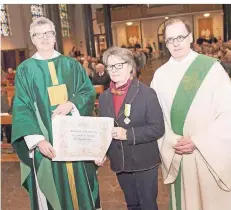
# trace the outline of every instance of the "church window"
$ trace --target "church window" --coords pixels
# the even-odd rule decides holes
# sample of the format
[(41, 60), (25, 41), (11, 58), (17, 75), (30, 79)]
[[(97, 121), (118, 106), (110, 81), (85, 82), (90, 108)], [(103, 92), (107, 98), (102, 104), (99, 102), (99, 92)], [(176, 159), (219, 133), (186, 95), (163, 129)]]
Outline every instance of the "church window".
[(9, 22), (9, 16), (7, 10), (7, 8), (5, 4), (0, 4), (1, 12), (1, 35), (4, 36), (10, 36), (11, 34)]
[(43, 5), (41, 4), (32, 4), (31, 6), (32, 20), (33, 22), (36, 18), (44, 16), (44, 12)]
[(70, 28), (69, 19), (67, 5), (65, 4), (59, 4), (59, 11), (61, 24), (62, 32), (63, 37), (69, 37), (70, 35)]

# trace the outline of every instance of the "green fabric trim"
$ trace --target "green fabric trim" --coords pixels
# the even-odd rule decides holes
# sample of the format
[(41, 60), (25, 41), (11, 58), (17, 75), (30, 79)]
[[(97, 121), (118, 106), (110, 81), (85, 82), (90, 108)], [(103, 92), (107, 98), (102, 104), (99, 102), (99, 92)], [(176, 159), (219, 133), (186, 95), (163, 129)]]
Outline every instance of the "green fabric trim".
[(94, 189), (92, 193), (92, 198), (93, 196), (94, 203), (96, 203), (96, 201), (99, 195), (99, 186), (98, 181), (96, 175), (94, 181), (94, 182), (93, 186), (94, 184)]
[(31, 172), (23, 184), (23, 187), (28, 191), (30, 199), (30, 202), (31, 210), (39, 210), (39, 206), (37, 196), (36, 182), (35, 179), (34, 172), (32, 169)]
[(182, 171), (181, 164), (180, 166), (177, 177), (175, 183), (175, 192), (176, 204), (176, 208), (177, 210), (181, 210), (182, 209), (181, 204), (181, 175)]
[(46, 198), (50, 203), (53, 209), (62, 210), (59, 200), (58, 194), (56, 188), (53, 177), (52, 173), (52, 169), (51, 164), (49, 159), (45, 158), (43, 158), (40, 164), (40, 166), (37, 173), (38, 182), (41, 190), (45, 196)]
[[(176, 92), (171, 109), (171, 126), (174, 133), (183, 136), (183, 130), (186, 117), (197, 92), (212, 66), (217, 60), (203, 55), (198, 55), (189, 67), (181, 81)], [(181, 171), (182, 161), (179, 169), (177, 178), (174, 184), (175, 186), (176, 208), (178, 210), (182, 210), (181, 203), (181, 177), (182, 169)]]
[(171, 121), (172, 129), (175, 133), (179, 135), (183, 135), (183, 130), (184, 124), (186, 117), (194, 98), (204, 79), (209, 71), (216, 60), (212, 58), (202, 55), (198, 55), (197, 57), (192, 63), (189, 67), (181, 81), (178, 88), (174, 99), (173, 102), (171, 110)]
[(31, 172), (31, 168), (22, 162), (20, 162), (21, 176), (21, 182), (22, 186), (23, 184), (28, 177)]
[[(61, 207), (59, 200), (58, 194), (56, 188), (53, 176), (52, 171), (51, 163), (49, 159), (42, 157), (42, 159), (38, 170), (37, 173), (38, 182), (41, 190), (47, 199), (50, 203), (53, 209), (58, 210), (62, 210)], [(40, 128), (45, 138), (45, 139), (49, 141), (49, 137), (48, 132), (44, 124), (43, 123), (40, 115), (38, 109), (36, 102), (34, 102), (34, 104), (36, 111), (36, 115), (39, 125)]]
[(169, 210), (173, 210), (172, 199), (172, 190), (170, 188), (170, 197), (169, 206)]

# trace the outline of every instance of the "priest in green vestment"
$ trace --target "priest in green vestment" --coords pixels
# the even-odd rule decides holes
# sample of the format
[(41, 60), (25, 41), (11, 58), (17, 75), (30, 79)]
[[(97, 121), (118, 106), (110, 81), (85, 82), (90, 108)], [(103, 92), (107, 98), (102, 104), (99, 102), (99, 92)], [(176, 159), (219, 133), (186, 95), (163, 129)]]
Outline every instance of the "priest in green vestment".
[(33, 43), (36, 47), (37, 51), (33, 57), (28, 59), (21, 64), (17, 69), (15, 81), (15, 94), (13, 110), (12, 144), (20, 159), (21, 169), (21, 181), (26, 190), (29, 192), (32, 210), (94, 210), (101, 207), (96, 204), (99, 197), (99, 189), (96, 174), (96, 165), (92, 162), (77, 161), (71, 162), (52, 162), (51, 158), (55, 157), (55, 152), (52, 146), (53, 141), (52, 136), (52, 118), (58, 115), (73, 115), (90, 116), (93, 110), (95, 98), (95, 91), (85, 71), (80, 64), (75, 59), (64, 56), (54, 50), (56, 39), (55, 25), (50, 20), (44, 17), (40, 17), (33, 22), (30, 27), (30, 35)]

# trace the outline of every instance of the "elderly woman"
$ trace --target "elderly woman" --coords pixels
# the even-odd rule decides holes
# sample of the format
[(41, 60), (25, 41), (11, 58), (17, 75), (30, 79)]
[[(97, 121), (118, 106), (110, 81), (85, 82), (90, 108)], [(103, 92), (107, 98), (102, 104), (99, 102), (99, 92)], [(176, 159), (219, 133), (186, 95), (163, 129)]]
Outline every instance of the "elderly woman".
[[(162, 111), (154, 90), (143, 84), (137, 78), (133, 78), (132, 73), (136, 67), (132, 52), (124, 48), (112, 47), (103, 54), (103, 61), (111, 79), (110, 88), (105, 91), (99, 98), (99, 115), (102, 117), (109, 117), (114, 118), (115, 126), (112, 132), (112, 141), (107, 154), (110, 160), (111, 168), (116, 174), (120, 185), (124, 193), (127, 206), (129, 210), (158, 210), (156, 200), (158, 188), (158, 166), (160, 162), (159, 152), (158, 148), (157, 141), (164, 133), (164, 124)], [(98, 166), (103, 162), (97, 162)]]

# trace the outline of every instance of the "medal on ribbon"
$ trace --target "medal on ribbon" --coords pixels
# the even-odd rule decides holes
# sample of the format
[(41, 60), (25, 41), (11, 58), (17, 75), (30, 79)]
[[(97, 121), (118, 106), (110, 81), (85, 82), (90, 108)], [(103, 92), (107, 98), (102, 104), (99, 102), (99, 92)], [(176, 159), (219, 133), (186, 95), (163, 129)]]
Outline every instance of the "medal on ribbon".
[(125, 124), (129, 124), (131, 120), (129, 119), (131, 111), (131, 104), (125, 104), (125, 108), (124, 112), (125, 118), (124, 120)]

